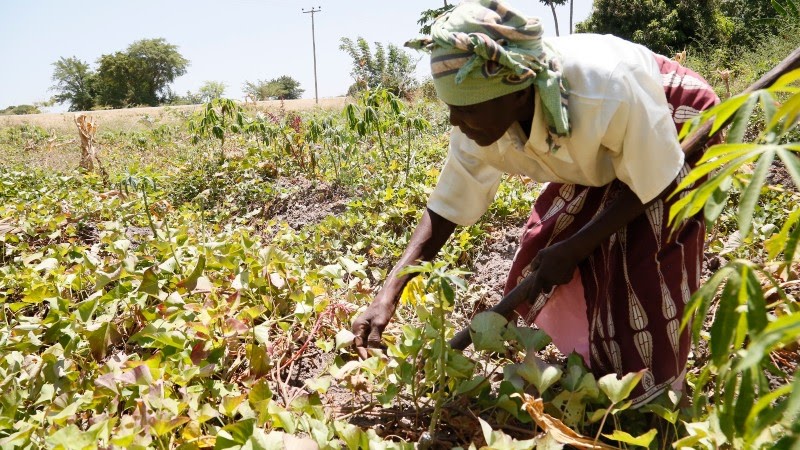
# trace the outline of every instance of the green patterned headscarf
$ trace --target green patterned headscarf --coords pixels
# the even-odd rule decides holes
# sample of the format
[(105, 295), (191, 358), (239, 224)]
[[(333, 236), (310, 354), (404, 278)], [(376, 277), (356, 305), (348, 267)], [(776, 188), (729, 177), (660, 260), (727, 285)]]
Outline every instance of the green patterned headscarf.
[(542, 41), (543, 30), (539, 18), (527, 17), (499, 1), (493, 0), (465, 0), (453, 9), (436, 19), (432, 27), (431, 37), (409, 41), (406, 46), (430, 51), (432, 75), (437, 94), (446, 104), (461, 106), (479, 103), (535, 85), (541, 99), (544, 117), (550, 133), (559, 136), (569, 136), (570, 128), (567, 109), (568, 85), (562, 76), (560, 63), (554, 50)]

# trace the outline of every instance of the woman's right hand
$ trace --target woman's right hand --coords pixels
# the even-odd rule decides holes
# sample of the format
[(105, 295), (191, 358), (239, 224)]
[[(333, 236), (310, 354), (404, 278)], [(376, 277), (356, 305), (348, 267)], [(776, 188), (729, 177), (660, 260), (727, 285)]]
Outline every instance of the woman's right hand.
[(354, 344), (356, 348), (356, 351), (360, 358), (365, 359), (369, 356), (367, 348), (384, 348), (381, 338), (382, 333), (392, 318), (396, 308), (396, 303), (385, 300), (380, 296), (375, 298), (366, 310), (357, 317), (352, 326), (352, 331), (355, 336)]

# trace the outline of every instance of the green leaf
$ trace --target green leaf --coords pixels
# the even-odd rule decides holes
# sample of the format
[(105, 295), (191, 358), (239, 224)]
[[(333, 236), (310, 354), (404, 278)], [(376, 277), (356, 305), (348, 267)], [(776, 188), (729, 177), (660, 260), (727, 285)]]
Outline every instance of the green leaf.
[(710, 347), (712, 360), (716, 366), (722, 365), (730, 356), (730, 348), (734, 340), (734, 335), (740, 314), (737, 310), (739, 303), (739, 293), (742, 286), (741, 272), (737, 272), (729, 277), (720, 297), (719, 304), (715, 317), (710, 329)]
[(757, 364), (777, 346), (783, 343), (796, 341), (800, 333), (800, 314), (788, 314), (777, 318), (766, 326), (762, 332), (755, 336), (751, 336), (751, 340), (748, 346), (744, 351), (741, 358), (734, 367), (734, 371), (741, 371), (749, 369)]
[(788, 151), (784, 148), (779, 148), (777, 152), (787, 171), (790, 175), (794, 184), (797, 189), (800, 189), (800, 159), (793, 153)]
[(671, 410), (664, 407), (664, 406), (653, 403), (649, 404), (645, 405), (640, 409), (643, 411), (648, 411), (654, 413), (668, 422), (672, 424), (675, 424), (681, 411)]
[(345, 329), (341, 329), (336, 335), (335, 340), (335, 347), (337, 350), (346, 346), (350, 346), (354, 342), (355, 336), (350, 330)]
[(473, 396), (477, 394), (479, 388), (481, 389), (490, 387), (490, 383), (487, 382), (487, 378), (482, 376), (474, 376), (476, 377), (467, 380), (459, 384), (456, 390), (456, 394), (465, 394), (469, 396)]
[(717, 187), (707, 201), (704, 207), (704, 215), (708, 228), (711, 228), (725, 208), (729, 197), (729, 191), (732, 185), (732, 178), (727, 178)]
[(190, 292), (194, 290), (197, 286), (198, 280), (202, 275), (204, 271), (206, 262), (205, 255), (201, 254), (198, 259), (197, 263), (189, 276), (185, 279), (178, 283), (178, 286), (184, 287)]
[(756, 95), (751, 95), (738, 111), (737, 111), (730, 128), (729, 128), (726, 141), (728, 143), (741, 143), (750, 121), (753, 111), (758, 99)]
[(605, 375), (598, 380), (598, 386), (614, 404), (619, 403), (627, 398), (642, 378), (647, 369), (644, 369), (638, 372), (632, 372), (625, 375), (620, 379), (614, 373)]
[(365, 432), (362, 429), (355, 425), (339, 421), (335, 421), (334, 424), (334, 429), (339, 437), (342, 439), (349, 450), (357, 450), (369, 448), (369, 439)]
[[(759, 91), (761, 104), (764, 115), (764, 119), (767, 124), (772, 123), (777, 111), (777, 101), (769, 91)], [(773, 143), (776, 138), (770, 138), (770, 134), (775, 135), (776, 133), (770, 128), (768, 128), (763, 131), (767, 134), (766, 141), (769, 143)]]
[(157, 418), (152, 426), (153, 431), (155, 432), (156, 436), (162, 436), (166, 434), (171, 432), (180, 426), (190, 421), (189, 417), (177, 417), (170, 419), (166, 419), (162, 417)]
[(757, 203), (766, 177), (775, 155), (775, 150), (771, 148), (762, 154), (759, 159), (750, 181), (747, 185), (740, 199), (738, 213), (738, 226), (743, 237), (749, 235), (755, 208)]
[(770, 88), (770, 90), (775, 90), (779, 91), (785, 88), (791, 84), (797, 82), (800, 78), (800, 69), (795, 69), (781, 76)]
[(255, 423), (255, 419), (246, 419), (223, 427), (217, 434), (214, 449), (217, 450), (223, 450), (237, 448), (247, 442), (253, 434)]
[(41, 261), (34, 269), (36, 271), (47, 271), (47, 272), (55, 270), (59, 265), (59, 261), (55, 258), (46, 258)]
[(523, 441), (519, 441), (498, 430), (493, 430), (489, 424), (479, 417), (478, 419), (480, 423), (484, 438), (488, 446), (488, 449), (497, 450), (527, 450), (535, 447), (536, 440), (532, 439)]
[(751, 94), (740, 94), (730, 98), (708, 111), (709, 115), (712, 111), (715, 115), (713, 125), (710, 133), (713, 134), (721, 128), (724, 123), (746, 103), (750, 95)]
[(96, 445), (95, 441), (96, 437), (89, 433), (84, 432), (74, 424), (71, 424), (58, 430), (54, 433), (46, 438), (47, 448), (58, 450), (67, 450), (91, 448)]
[(749, 411), (754, 405), (756, 398), (756, 394), (754, 384), (753, 370), (743, 371), (739, 388), (736, 392), (736, 399), (735, 408), (733, 411), (733, 422), (738, 435), (745, 429), (745, 424)]
[(502, 338), (509, 320), (499, 314), (491, 311), (485, 311), (476, 315), (471, 322), (469, 328), (475, 350), (480, 351), (488, 351), (502, 353), (506, 352), (505, 340)]
[(548, 364), (538, 358), (534, 353), (531, 352), (526, 354), (525, 360), (520, 364), (516, 365), (518, 375), (533, 385), (540, 394), (544, 394), (553, 384), (561, 378), (563, 371), (557, 366)]
[(110, 273), (107, 273), (99, 270), (95, 271), (95, 290), (98, 291), (110, 283), (119, 279), (122, 273), (123, 267), (121, 264), (117, 269)]
[(292, 435), (296, 429), (296, 423), (294, 418), (291, 413), (287, 411), (282, 407), (273, 401), (269, 401), (268, 411), (273, 422), (273, 427), (281, 428)]
[(271, 400), (273, 395), (268, 383), (267, 380), (260, 380), (254, 384), (250, 391), (248, 395), (248, 400), (254, 408), (258, 403), (265, 401)]
[(90, 333), (87, 338), (92, 355), (96, 361), (101, 361), (106, 357), (108, 348), (111, 346), (115, 337), (119, 336), (116, 326), (109, 322), (105, 322), (100, 325), (100, 327)]
[(745, 299), (747, 306), (747, 310), (746, 314), (747, 320), (748, 334), (751, 335), (759, 333), (767, 326), (768, 320), (768, 316), (765, 297), (761, 286), (761, 282), (757, 276), (754, 270), (747, 270), (747, 276), (744, 281), (746, 290), (742, 294)]
[(657, 434), (657, 429), (652, 429), (646, 433), (639, 436), (635, 437), (624, 431), (620, 430), (616, 430), (611, 434), (603, 434), (604, 437), (617, 441), (632, 445), (643, 447), (648, 447)]
[(521, 327), (517, 327), (515, 324), (511, 323), (507, 326), (507, 330), (505, 337), (509, 340), (517, 340), (527, 352), (537, 352), (545, 348), (553, 340), (544, 331), (527, 326)]
[(158, 296), (161, 291), (158, 282), (158, 278), (155, 272), (154, 267), (150, 267), (144, 271), (142, 280), (139, 286), (137, 291), (145, 293), (154, 297), (158, 297)]

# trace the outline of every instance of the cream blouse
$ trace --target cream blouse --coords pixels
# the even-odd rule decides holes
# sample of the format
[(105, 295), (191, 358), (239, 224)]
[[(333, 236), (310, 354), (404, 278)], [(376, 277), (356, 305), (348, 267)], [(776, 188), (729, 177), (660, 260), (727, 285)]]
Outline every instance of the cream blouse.
[(448, 156), (436, 187), (429, 198), (428, 207), (441, 216), (459, 225), (472, 225), (487, 210), (493, 200), (503, 173), (524, 175), (538, 182), (570, 183), (591, 186), (601, 186), (618, 179), (627, 184), (643, 203), (652, 200), (676, 178), (683, 164), (683, 155), (667, 103), (659, 69), (652, 52), (644, 47), (609, 35), (577, 34), (548, 40), (560, 53), (565, 77), (568, 81), (570, 92), (568, 105), (572, 129), (570, 137), (551, 141), (541, 111), (539, 96), (535, 95), (535, 109), (530, 136), (527, 140), (521, 127), (516, 123), (497, 142), (485, 147), (478, 146), (456, 127), (452, 128)]

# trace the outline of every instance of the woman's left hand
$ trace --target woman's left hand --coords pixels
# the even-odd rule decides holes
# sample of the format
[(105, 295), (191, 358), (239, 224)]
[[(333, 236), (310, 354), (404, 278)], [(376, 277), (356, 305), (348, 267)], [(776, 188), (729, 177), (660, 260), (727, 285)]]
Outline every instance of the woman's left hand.
[(551, 291), (553, 287), (568, 283), (572, 278), (576, 267), (581, 258), (568, 242), (563, 242), (554, 244), (540, 250), (530, 263), (529, 269), (533, 275), (539, 279), (535, 284), (541, 286), (542, 292), (547, 292)]

